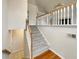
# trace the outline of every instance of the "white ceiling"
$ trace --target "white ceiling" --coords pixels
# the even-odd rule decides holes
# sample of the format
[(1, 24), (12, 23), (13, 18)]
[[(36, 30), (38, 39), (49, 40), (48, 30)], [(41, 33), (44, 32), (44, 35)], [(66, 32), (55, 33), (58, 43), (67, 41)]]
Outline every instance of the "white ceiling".
[(51, 11), (58, 3), (64, 3), (65, 4), (71, 2), (76, 2), (76, 0), (29, 0), (29, 3), (32, 4), (36, 5), (37, 6), (39, 11), (42, 12), (46, 13), (47, 12)]

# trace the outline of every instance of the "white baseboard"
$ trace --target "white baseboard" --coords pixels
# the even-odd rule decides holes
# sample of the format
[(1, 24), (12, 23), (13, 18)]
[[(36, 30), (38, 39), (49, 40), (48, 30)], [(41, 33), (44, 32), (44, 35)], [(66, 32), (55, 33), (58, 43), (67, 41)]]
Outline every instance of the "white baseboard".
[(51, 48), (48, 49), (50, 50), (60, 57), (61, 59), (65, 59), (65, 58), (55, 51)]

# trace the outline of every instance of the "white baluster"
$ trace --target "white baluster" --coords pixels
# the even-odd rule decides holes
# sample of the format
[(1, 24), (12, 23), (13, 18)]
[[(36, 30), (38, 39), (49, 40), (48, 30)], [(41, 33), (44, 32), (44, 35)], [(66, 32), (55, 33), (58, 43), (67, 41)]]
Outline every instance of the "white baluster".
[(69, 6), (67, 6), (67, 23), (69, 26)]
[(62, 24), (62, 7), (61, 9), (61, 26)]
[(55, 12), (54, 13), (54, 26), (56, 22), (55, 23), (56, 19)]
[(71, 6), (72, 13), (71, 11), (72, 15), (71, 18), (72, 16), (71, 20), (71, 24), (73, 24), (73, 3)]
[(58, 11), (58, 26), (59, 24), (59, 9)]
[(48, 19), (49, 21), (48, 16), (50, 15), (47, 15), (47, 25), (49, 25), (49, 22)]
[(65, 7), (64, 8), (64, 26), (65, 24), (65, 17), (66, 19)]
[(56, 22), (55, 23), (56, 20), (55, 13), (54, 11), (54, 26)]
[(54, 13), (56, 13), (55, 17), (56, 15), (56, 26), (57, 24), (57, 11)]
[(52, 26), (53, 24), (53, 11), (52, 13)]
[(53, 14), (53, 26), (54, 24), (54, 19), (55, 21), (54, 16), (54, 11)]

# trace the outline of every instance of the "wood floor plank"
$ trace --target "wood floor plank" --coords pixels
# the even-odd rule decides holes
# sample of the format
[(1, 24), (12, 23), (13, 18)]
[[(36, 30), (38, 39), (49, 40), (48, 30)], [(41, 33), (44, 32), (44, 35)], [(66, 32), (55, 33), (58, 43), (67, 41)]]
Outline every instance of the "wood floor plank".
[(51, 51), (49, 50), (43, 53), (38, 56), (37, 56), (32, 59), (62, 59), (54, 53)]

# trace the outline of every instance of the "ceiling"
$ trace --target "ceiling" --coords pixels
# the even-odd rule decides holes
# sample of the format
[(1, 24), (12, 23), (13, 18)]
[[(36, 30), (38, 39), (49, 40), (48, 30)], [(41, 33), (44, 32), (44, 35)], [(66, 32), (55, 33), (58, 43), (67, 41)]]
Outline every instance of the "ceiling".
[(49, 12), (49, 11), (53, 10), (53, 9), (58, 3), (62, 3), (65, 4), (71, 2), (76, 2), (76, 0), (29, 0), (29, 3), (37, 6), (39, 11), (45, 13)]

